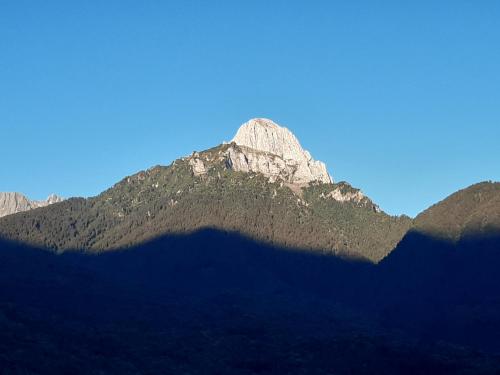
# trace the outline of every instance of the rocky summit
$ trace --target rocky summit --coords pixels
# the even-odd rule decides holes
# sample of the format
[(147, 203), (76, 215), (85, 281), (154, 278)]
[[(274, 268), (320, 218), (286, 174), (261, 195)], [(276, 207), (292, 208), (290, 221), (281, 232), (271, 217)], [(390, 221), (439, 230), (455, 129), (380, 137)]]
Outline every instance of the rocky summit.
[[(242, 125), (224, 152), (223, 156), (227, 168), (236, 172), (255, 173), (263, 175), (271, 182), (281, 181), (299, 188), (310, 183), (333, 183), (333, 180), (327, 171), (326, 165), (322, 162), (314, 160), (309, 152), (303, 149), (295, 135), (288, 129), (280, 126), (268, 119), (258, 118), (250, 120)], [(195, 175), (205, 175), (208, 169), (206, 161), (200, 158), (198, 152), (192, 154), (189, 162)]]
[(27, 197), (20, 193), (14, 192), (0, 192), (0, 217), (10, 215), (15, 213), (27, 211), (35, 208), (44, 207), (54, 203), (60, 202), (64, 199), (52, 193), (46, 200), (37, 201), (28, 199)]
[(332, 177), (327, 172), (326, 165), (322, 162), (314, 160), (309, 152), (303, 149), (295, 135), (288, 129), (280, 126), (268, 119), (258, 118), (252, 119), (241, 126), (232, 141), (241, 148), (228, 148), (229, 165), (236, 171), (253, 172), (261, 173), (274, 181), (280, 177), (290, 183), (297, 184), (306, 184), (312, 182), (333, 183)]

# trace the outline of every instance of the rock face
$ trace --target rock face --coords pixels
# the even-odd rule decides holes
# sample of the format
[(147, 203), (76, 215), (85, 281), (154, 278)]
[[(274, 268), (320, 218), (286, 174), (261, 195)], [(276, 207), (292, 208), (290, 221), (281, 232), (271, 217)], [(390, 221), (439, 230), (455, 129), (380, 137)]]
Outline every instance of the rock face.
[[(41, 201), (41, 202), (44, 206), (56, 203), (61, 202), (64, 200), (63, 198), (55, 194), (51, 194), (46, 200), (47, 201)], [(39, 202), (34, 202), (37, 203), (41, 203)]]
[(326, 193), (321, 193), (320, 197), (324, 199), (331, 199), (341, 203), (349, 202), (354, 204), (360, 207), (366, 207), (378, 213), (381, 212), (379, 206), (375, 204), (366, 196), (358, 189), (354, 188), (346, 182), (341, 182), (336, 184), (334, 188), (330, 192)]
[(307, 184), (311, 182), (333, 183), (332, 177), (328, 174), (325, 164), (312, 158), (309, 152), (302, 148), (297, 138), (286, 128), (280, 126), (268, 119), (257, 118), (249, 121), (241, 126), (231, 142), (240, 147), (231, 147), (228, 151), (228, 165), (236, 171), (251, 172), (257, 172), (269, 177), (271, 181), (281, 178), (290, 183), (297, 184)]
[(40, 201), (34, 201), (30, 200), (22, 194), (15, 192), (0, 192), (0, 217), (41, 207), (44, 207), (54, 203), (60, 202), (64, 199), (52, 193), (46, 200)]
[(189, 159), (189, 163), (196, 177), (204, 174), (208, 171), (207, 170), (203, 162), (199, 157), (199, 153), (193, 153), (192, 157)]

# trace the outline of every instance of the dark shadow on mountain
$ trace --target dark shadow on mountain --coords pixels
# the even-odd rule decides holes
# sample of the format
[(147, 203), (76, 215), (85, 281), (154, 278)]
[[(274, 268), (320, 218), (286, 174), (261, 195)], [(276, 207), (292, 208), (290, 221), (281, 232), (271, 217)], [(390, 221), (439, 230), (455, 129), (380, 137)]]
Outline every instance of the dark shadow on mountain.
[[(84, 302), (80, 296), (87, 293), (94, 298), (112, 294), (113, 299), (122, 297), (159, 303), (198, 302), (223, 295), (242, 296), (266, 296), (278, 299), (282, 296), (328, 299), (334, 295), (336, 301), (348, 301), (352, 303), (360, 299), (366, 284), (365, 280), (373, 266), (370, 262), (335, 257), (331, 255), (314, 253), (310, 251), (283, 249), (252, 240), (239, 234), (211, 229), (206, 229), (185, 235), (168, 235), (131, 248), (95, 254), (91, 254), (74, 251), (58, 254), (7, 241), (2, 241), (1, 261), (2, 295), (12, 298), (22, 298), (45, 304), (49, 301), (52, 308), (64, 309), (78, 307), (79, 314), (95, 305)], [(21, 288), (45, 289), (44, 293), (35, 293)], [(64, 300), (59, 297), (62, 292), (68, 292)], [(99, 300), (95, 303), (107, 303)], [(74, 299), (69, 303), (67, 298)]]
[(486, 350), (500, 352), (500, 267), (500, 235), (496, 233), (470, 234), (455, 242), (439, 239), (427, 234), (411, 231), (404, 238), (393, 252), (377, 266), (377, 276), (378, 284), (375, 301), (381, 313), (381, 319), (387, 326), (398, 327), (418, 335), (421, 339), (434, 340), (445, 340)]
[[(499, 358), (454, 344), (486, 349), (496, 348), (491, 331), (478, 325), (481, 319), (495, 325), (488, 314), (498, 312), (498, 270), (498, 239), (470, 238), (458, 247), (411, 232), (381, 265), (302, 250), (283, 249), (254, 241), (236, 233), (208, 229), (185, 235), (168, 235), (132, 248), (95, 255), (72, 253), (56, 254), (21, 244), (0, 241), (0, 366), (6, 374), (55, 373), (90, 374), (166, 373), (217, 374), (313, 374), (318, 373), (363, 374), (495, 373), (500, 366)], [(451, 335), (451, 329), (464, 330), (458, 323), (462, 317), (477, 331), (475, 336)], [(444, 318), (452, 322), (448, 328), (441, 323)], [(469, 255), (457, 256), (457, 251)]]

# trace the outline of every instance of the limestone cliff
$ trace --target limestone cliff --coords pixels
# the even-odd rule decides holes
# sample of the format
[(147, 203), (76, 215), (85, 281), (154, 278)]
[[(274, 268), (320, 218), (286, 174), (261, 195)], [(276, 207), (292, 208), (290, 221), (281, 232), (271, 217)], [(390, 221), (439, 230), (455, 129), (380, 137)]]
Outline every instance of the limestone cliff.
[(64, 199), (54, 194), (50, 195), (46, 200), (38, 201), (31, 200), (22, 194), (15, 192), (0, 192), (0, 217), (1, 217), (16, 213), (30, 210), (35, 208), (44, 207), (54, 203), (60, 202)]
[(324, 163), (314, 160), (308, 151), (304, 150), (293, 133), (286, 128), (280, 126), (268, 119), (257, 118), (249, 121), (240, 127), (232, 142), (238, 146), (229, 148), (227, 153), (230, 167), (235, 171), (252, 172), (260, 173), (270, 178), (273, 182), (280, 178), (292, 184), (307, 184), (311, 182), (333, 183), (332, 179), (328, 172)]

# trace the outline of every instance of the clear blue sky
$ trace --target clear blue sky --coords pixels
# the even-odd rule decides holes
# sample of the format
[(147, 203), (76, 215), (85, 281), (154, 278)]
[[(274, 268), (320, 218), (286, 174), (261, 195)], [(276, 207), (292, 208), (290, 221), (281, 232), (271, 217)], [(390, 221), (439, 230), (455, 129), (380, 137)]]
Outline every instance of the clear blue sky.
[(463, 0), (403, 2), (397, 1), (40, 1), (5, 0), (0, 5), (0, 191), (19, 191), (39, 200), (54, 192), (66, 196), (91, 196), (99, 193), (125, 176), (157, 164), (166, 165), (178, 157), (219, 144), (233, 136), (240, 124), (252, 117), (267, 117), (291, 129), (316, 159), (325, 161), (335, 180), (347, 180), (373, 198), (388, 213), (413, 215), (458, 189), (483, 180), (500, 180), (500, 2)]

